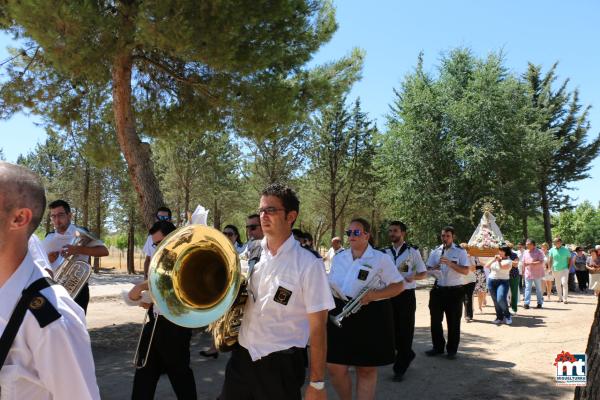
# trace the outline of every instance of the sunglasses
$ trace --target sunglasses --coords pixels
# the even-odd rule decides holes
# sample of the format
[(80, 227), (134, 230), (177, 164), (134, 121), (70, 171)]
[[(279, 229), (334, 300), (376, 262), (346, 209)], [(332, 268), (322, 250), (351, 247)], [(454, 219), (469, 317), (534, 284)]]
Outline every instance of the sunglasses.
[(246, 229), (251, 230), (251, 231), (256, 229), (261, 225), (254, 224), (250, 224), (252, 225), (246, 225)]
[(161, 215), (157, 216), (157, 218), (159, 221), (169, 221), (170, 219), (171, 218), (167, 215)]
[(345, 233), (348, 237), (354, 236), (357, 237), (361, 236), (362, 233), (360, 229), (356, 229), (354, 230), (346, 230)]
[(228, 237), (231, 237), (235, 235), (235, 233), (230, 231), (223, 231), (225, 232), (221, 232)]

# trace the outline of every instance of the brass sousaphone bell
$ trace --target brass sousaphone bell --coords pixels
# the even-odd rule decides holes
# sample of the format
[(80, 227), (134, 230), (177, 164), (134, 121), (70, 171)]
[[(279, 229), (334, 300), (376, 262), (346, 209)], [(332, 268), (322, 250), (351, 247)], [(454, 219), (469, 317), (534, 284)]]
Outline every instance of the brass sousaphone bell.
[(239, 258), (229, 239), (218, 230), (202, 225), (187, 225), (169, 234), (160, 244), (151, 260), (149, 270), (149, 285), (151, 296), (163, 316), (175, 324), (190, 328), (207, 326), (227, 313), (237, 300), (244, 278), (241, 271)]

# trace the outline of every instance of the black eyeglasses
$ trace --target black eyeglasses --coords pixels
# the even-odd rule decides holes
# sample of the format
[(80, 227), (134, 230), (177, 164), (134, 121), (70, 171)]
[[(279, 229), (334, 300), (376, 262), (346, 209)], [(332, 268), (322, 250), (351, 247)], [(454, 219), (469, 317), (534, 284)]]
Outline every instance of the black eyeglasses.
[(260, 215), (264, 214), (262, 213), (269, 215), (273, 215), (277, 212), (281, 211), (285, 211), (285, 209), (283, 208), (270, 207), (267, 207), (263, 208), (259, 208), (257, 213)]
[(256, 229), (261, 225), (254, 224), (250, 224), (252, 225), (246, 225), (246, 229), (251, 230), (251, 231)]
[(350, 237), (354, 235), (355, 237), (359, 237), (362, 233), (360, 229), (357, 229), (353, 230), (346, 230), (345, 233), (348, 237)]
[(221, 232), (225, 235), (229, 237), (231, 237), (235, 235), (235, 233), (230, 231), (223, 231), (225, 232)]
[(153, 242), (152, 245), (152, 247), (156, 247), (162, 242), (160, 241), (156, 241), (158, 242)]

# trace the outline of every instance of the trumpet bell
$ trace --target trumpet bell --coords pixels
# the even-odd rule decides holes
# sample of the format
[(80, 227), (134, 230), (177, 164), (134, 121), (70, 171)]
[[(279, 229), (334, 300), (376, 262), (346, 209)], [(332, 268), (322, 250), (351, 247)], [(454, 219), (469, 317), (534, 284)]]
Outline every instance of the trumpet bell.
[(149, 281), (150, 293), (163, 316), (177, 325), (192, 328), (206, 326), (218, 319), (232, 306), (237, 296), (242, 279), (241, 270), (238, 256), (229, 239), (216, 229), (201, 225), (188, 225), (173, 232), (162, 241), (151, 260), (149, 271)]

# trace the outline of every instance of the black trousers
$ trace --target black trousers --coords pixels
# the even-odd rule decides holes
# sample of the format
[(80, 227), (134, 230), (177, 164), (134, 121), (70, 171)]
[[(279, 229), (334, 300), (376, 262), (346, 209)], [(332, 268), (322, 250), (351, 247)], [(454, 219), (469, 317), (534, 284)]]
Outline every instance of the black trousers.
[(393, 367), (394, 372), (400, 374), (404, 374), (415, 357), (415, 353), (412, 349), (414, 335), (416, 304), (415, 289), (407, 289), (397, 296), (391, 299), (392, 301), (394, 316), (395, 342), (396, 353), (395, 360)]
[(577, 270), (576, 273), (578, 285), (580, 291), (586, 291), (589, 285), (589, 273), (586, 269), (586, 271), (581, 271)]
[(226, 368), (224, 385), (219, 400), (301, 400), (301, 388), (304, 382), (306, 370), (306, 349), (294, 348), (270, 354), (256, 361), (252, 361), (249, 352), (242, 346), (236, 344)]
[[(438, 352), (444, 352), (445, 347), (448, 354), (455, 354), (458, 349), (460, 338), (460, 327), (464, 294), (463, 285), (459, 286), (445, 287), (434, 286), (430, 293), (430, 298), (429, 302), (431, 331), (433, 347)], [(442, 323), (445, 314), (448, 332), (448, 338), (447, 345), (444, 337)]]
[(473, 319), (473, 295), (476, 283), (477, 282), (471, 282), (463, 286), (464, 292), (464, 296), (463, 300), (465, 317)]
[[(181, 400), (193, 400), (197, 398), (195, 382), (193, 372), (190, 367), (190, 348), (191, 329), (176, 325), (159, 315), (146, 365), (142, 368), (136, 369), (134, 377), (132, 399), (137, 400), (154, 399), (156, 387), (161, 374), (166, 373), (170, 381), (177, 398)], [(140, 359), (145, 356), (155, 317), (150, 309), (151, 320), (144, 325), (139, 352)]]
[(89, 302), (90, 298), (90, 294), (89, 287), (88, 283), (85, 283), (81, 290), (75, 298), (74, 301), (83, 309), (85, 314), (87, 314), (87, 309)]

